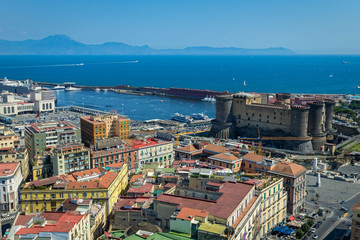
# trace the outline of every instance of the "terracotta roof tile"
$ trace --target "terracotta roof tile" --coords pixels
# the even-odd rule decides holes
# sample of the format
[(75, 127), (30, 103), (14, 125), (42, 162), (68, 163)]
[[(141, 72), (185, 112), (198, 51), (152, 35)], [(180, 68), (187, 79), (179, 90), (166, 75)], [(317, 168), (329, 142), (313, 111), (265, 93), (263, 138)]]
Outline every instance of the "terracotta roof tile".
[(207, 217), (209, 213), (205, 211), (191, 208), (185, 207), (183, 207), (176, 217), (177, 218), (190, 221), (191, 220), (196, 216), (200, 217), (205, 218)]
[(143, 174), (135, 174), (137, 175), (133, 175), (130, 180), (129, 183), (133, 183), (134, 182), (138, 179), (143, 177)]
[(20, 163), (16, 162), (11, 162), (13, 163), (0, 163), (0, 176), (5, 176), (13, 174), (15, 170), (16, 170)]
[(263, 156), (255, 154), (256, 153), (250, 152), (252, 153), (248, 153), (245, 155), (243, 157), (244, 160), (248, 160), (257, 162), (261, 162), (263, 160)]
[(239, 161), (240, 159), (234, 155), (230, 153), (225, 152), (227, 153), (222, 153), (214, 155), (209, 157), (209, 159), (213, 159), (215, 158), (224, 160), (233, 162), (235, 161)]
[(204, 147), (204, 151), (208, 151), (216, 153), (224, 153), (228, 151), (226, 147), (221, 146), (213, 144), (209, 144)]
[(292, 162), (280, 161), (279, 163), (275, 164), (275, 165), (271, 170), (271, 171), (281, 173), (288, 175), (292, 175), (295, 176), (307, 170), (306, 169), (306, 168), (302, 166)]
[(202, 152), (202, 150), (200, 150), (196, 148), (195, 148), (193, 144), (192, 144), (179, 148), (175, 149), (175, 151), (181, 151), (189, 153), (198, 152)]

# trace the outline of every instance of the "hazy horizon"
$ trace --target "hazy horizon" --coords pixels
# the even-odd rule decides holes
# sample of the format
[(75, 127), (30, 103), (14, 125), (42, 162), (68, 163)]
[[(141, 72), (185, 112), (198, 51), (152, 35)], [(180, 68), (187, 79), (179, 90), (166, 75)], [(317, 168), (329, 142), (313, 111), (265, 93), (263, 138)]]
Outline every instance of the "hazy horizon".
[(0, 39), (15, 41), (20, 41), (28, 39), (41, 39), (51, 35), (64, 34), (77, 41), (88, 44), (100, 44), (106, 42), (121, 42), (131, 45), (138, 46), (147, 45), (155, 49), (178, 49), (195, 46), (224, 47), (231, 47), (251, 49), (258, 49), (283, 47), (292, 50), (301, 55), (360, 55), (360, 34), (356, 27), (360, 22), (358, 15), (360, 1), (354, 0), (345, 1), (327, 0), (311, 1), (307, 0), (296, 2), (280, 0), (275, 3), (264, 0), (253, 1), (231, 0), (225, 2), (212, 0), (206, 1), (186, 2), (177, 0), (169, 1), (154, 0), (120, 1), (111, 0), (103, 2), (93, 0), (85, 1), (56, 0), (52, 1), (26, 0), (10, 1), (0, 0)]

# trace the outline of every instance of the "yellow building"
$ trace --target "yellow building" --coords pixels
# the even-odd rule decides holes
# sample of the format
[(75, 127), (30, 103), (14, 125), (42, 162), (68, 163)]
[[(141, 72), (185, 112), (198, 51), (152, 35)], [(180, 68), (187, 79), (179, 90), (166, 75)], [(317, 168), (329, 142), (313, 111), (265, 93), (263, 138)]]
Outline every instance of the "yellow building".
[(287, 203), (287, 192), (283, 190), (283, 178), (275, 178), (269, 177), (261, 180), (261, 185), (257, 187), (257, 190), (260, 191), (261, 198), (262, 196), (260, 221), (261, 221), (259, 234), (261, 238), (265, 236), (279, 223), (284, 221), (286, 217)]
[(98, 168), (72, 173), (67, 175), (63, 175), (25, 183), (20, 192), (21, 198), (21, 211), (24, 211), (28, 213), (36, 213), (46, 211), (55, 211), (65, 199), (72, 198), (93, 199), (94, 203), (98, 203), (105, 204), (106, 215), (109, 215), (121, 192), (125, 190), (128, 184), (128, 165), (124, 163), (122, 167), (118, 172), (112, 171), (108, 171), (103, 168)]
[(51, 161), (49, 153), (48, 152), (44, 154), (46, 155), (40, 156), (38, 156), (35, 160), (32, 167), (32, 176), (29, 178), (33, 181), (48, 178), (52, 176), (53, 176), (52, 164)]
[(88, 146), (97, 144), (97, 140), (102, 139), (113, 137), (118, 137), (122, 139), (130, 138), (130, 119), (121, 117), (117, 115), (112, 115), (108, 115), (88, 116), (80, 118), (81, 132), (82, 142)]
[(29, 172), (29, 160), (28, 153), (26, 148), (20, 148), (19, 144), (20, 142), (19, 137), (10, 129), (4, 125), (0, 125), (0, 163), (20, 162), (21, 164), (21, 169), (23, 177), (25, 180), (28, 176)]

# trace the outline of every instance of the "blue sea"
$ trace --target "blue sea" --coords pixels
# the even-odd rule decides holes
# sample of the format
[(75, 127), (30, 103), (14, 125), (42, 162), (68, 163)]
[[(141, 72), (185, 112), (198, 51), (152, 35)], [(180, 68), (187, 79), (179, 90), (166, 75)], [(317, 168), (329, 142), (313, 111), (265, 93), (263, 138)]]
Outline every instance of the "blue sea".
[[(68, 82), (75, 82), (80, 85), (107, 86), (120, 85), (166, 87), (176, 87), (217, 90), (221, 91), (226, 90), (233, 92), (241, 91), (254, 92), (274, 92), (360, 94), (360, 90), (354, 88), (360, 84), (360, 56), (313, 56), (297, 55), (295, 56), (0, 56), (0, 78), (6, 77), (10, 79), (24, 80), (29, 77), (35, 81), (63, 83)], [(189, 100), (151, 96), (140, 96), (116, 94), (111, 92), (101, 92), (97, 93), (84, 91), (70, 93), (58, 91), (58, 104), (62, 106), (76, 104), (106, 110), (115, 109), (137, 120), (143, 120), (156, 118), (167, 119), (175, 112), (187, 114), (195, 112), (203, 112), (211, 117), (215, 117), (215, 104)]]

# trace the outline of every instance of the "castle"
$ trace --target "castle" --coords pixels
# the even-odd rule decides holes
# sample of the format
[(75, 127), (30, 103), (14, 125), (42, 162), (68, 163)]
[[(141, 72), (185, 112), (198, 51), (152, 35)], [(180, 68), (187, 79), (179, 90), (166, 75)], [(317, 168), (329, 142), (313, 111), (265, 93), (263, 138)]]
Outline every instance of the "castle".
[(277, 146), (303, 152), (311, 152), (314, 150), (319, 150), (326, 142), (326, 136), (332, 131), (332, 114), (335, 101), (331, 99), (320, 98), (312, 98), (299, 104), (292, 103), (290, 95), (286, 93), (276, 94), (276, 101), (270, 105), (268, 94), (259, 94), (237, 93), (232, 95), (225, 95), (217, 96), (216, 101), (216, 119), (212, 121), (211, 135), (217, 138), (221, 138), (225, 139), (239, 137), (258, 137), (258, 129), (260, 129), (262, 136), (279, 137), (294, 137), (290, 140), (286, 141), (273, 141), (272, 143)]

